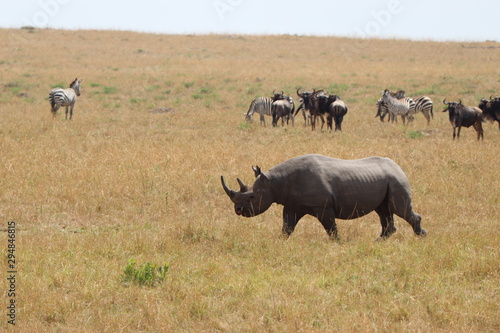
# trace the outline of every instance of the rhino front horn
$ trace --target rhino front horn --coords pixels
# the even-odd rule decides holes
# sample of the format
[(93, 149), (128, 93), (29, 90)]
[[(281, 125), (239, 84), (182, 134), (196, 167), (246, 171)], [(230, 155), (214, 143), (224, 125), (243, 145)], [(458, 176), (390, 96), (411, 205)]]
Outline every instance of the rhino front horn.
[(221, 176), (221, 182), (224, 189), (227, 195), (231, 198), (233, 198), (235, 196), (236, 192), (233, 190), (229, 189), (225, 182), (223, 176)]

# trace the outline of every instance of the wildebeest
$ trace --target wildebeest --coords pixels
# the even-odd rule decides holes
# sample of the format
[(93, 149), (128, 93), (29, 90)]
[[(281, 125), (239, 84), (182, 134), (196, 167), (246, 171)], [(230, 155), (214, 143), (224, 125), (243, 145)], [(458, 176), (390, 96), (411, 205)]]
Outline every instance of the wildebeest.
[(311, 126), (313, 131), (315, 131), (316, 121), (319, 116), (322, 122), (321, 129), (322, 131), (325, 121), (323, 116), (328, 112), (328, 95), (322, 90), (317, 90), (313, 89), (313, 92), (310, 97), (310, 101), (311, 107), (310, 111), (311, 115)]
[(60, 88), (56, 88), (52, 89), (49, 95), (49, 101), (51, 105), (51, 113), (55, 119), (56, 113), (61, 106), (66, 106), (65, 115), (68, 120), (68, 110), (69, 112), (71, 121), (75, 103), (78, 95), (80, 97), (80, 86), (82, 79), (78, 80), (76, 77), (70, 84), (70, 87), (66, 89)]
[(483, 118), (486, 119), (490, 120), (492, 122), (497, 121), (499, 125), (499, 131), (500, 129), (500, 97), (498, 97), (492, 98), (490, 95), (490, 100), (482, 99), (478, 107), (482, 110), (483, 114)]
[(283, 91), (280, 93), (275, 93), (273, 90), (273, 98), (272, 96), (273, 102), (271, 107), (271, 111), (273, 122), (273, 126), (276, 127), (277, 123), (280, 118), (282, 119), (282, 125), (283, 127), (286, 119), (287, 125), (288, 125), (289, 120), (292, 119), (292, 125), (294, 125), (294, 104), (293, 100), (289, 95), (285, 95)]
[[(473, 126), (477, 133), (477, 140), (481, 139), (484, 140), (482, 124), (483, 121), (482, 112), (478, 107), (468, 106), (463, 105), (460, 99), (458, 103), (456, 102), (446, 102), (446, 97), (443, 101), (443, 104), (448, 106), (442, 112), (449, 112), (449, 120), (452, 125), (453, 129), (453, 140), (456, 136), (459, 140), (461, 127), (467, 127)], [(458, 128), (458, 131), (455, 130)]]
[(387, 158), (373, 157), (356, 160), (344, 160), (318, 155), (304, 155), (287, 160), (264, 172), (258, 167), (253, 167), (256, 179), (253, 185), (247, 185), (237, 178), (240, 188), (239, 192), (232, 190), (226, 185), (223, 175), (221, 181), (224, 190), (234, 204), (235, 214), (247, 217), (252, 217), (263, 213), (274, 203), (283, 205), (283, 221), (282, 232), (287, 237), (293, 232), (300, 219), (307, 214), (315, 217), (321, 222), (327, 233), (333, 239), (337, 238), (336, 219), (354, 219), (374, 211), (379, 215), (382, 228), (380, 238), (387, 238), (396, 231), (393, 214), (405, 219), (412, 227), (415, 235), (426, 236), (426, 231), (420, 227), (421, 216), (413, 211), (411, 192), (408, 178), (400, 167), (393, 161)]
[(312, 107), (310, 99), (312, 92), (304, 91), (300, 93), (300, 91), (299, 93), (300, 87), (296, 92), (299, 97), (301, 98), (301, 102), (294, 115), (295, 117), (299, 111), (302, 110), (303, 117), (305, 122), (304, 126), (306, 126), (311, 123), (311, 115), (310, 111)]
[(328, 106), (327, 127), (332, 131), (332, 118), (335, 123), (335, 131), (342, 131), (341, 125), (344, 117), (348, 111), (346, 104), (342, 101), (338, 95), (329, 95), (327, 100)]

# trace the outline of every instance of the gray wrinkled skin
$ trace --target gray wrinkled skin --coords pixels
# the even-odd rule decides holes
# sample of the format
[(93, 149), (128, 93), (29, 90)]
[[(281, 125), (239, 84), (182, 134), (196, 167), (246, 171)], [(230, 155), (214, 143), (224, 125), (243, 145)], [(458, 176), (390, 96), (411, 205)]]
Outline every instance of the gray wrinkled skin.
[(240, 190), (236, 191), (229, 189), (221, 175), (222, 186), (233, 203), (236, 214), (248, 217), (256, 216), (264, 212), (274, 203), (283, 205), (283, 224), (282, 231), (285, 236), (289, 236), (294, 230), (299, 220), (306, 214), (312, 215), (320, 221), (331, 238), (337, 239), (337, 229), (335, 219), (355, 219), (374, 211), (379, 215), (382, 228), (380, 238), (385, 239), (395, 232), (393, 213), (406, 220), (412, 227), (416, 235), (425, 236), (426, 232), (420, 225), (421, 217), (413, 211), (409, 181), (402, 169), (390, 158), (372, 157), (356, 160), (342, 160), (320, 155), (304, 155), (282, 162), (265, 173), (258, 167), (253, 167), (256, 178), (254, 185), (246, 185), (238, 178)]

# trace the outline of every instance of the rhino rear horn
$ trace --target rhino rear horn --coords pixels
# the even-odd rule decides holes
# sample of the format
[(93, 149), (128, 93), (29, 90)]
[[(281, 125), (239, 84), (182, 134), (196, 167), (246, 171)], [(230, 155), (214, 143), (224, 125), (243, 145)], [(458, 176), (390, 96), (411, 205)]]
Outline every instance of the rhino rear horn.
[(226, 193), (231, 199), (235, 196), (236, 192), (235, 191), (230, 189), (226, 184), (222, 175), (221, 178), (221, 182), (224, 189)]
[(241, 179), (237, 178), (238, 183), (240, 186), (240, 192), (247, 192), (248, 190), (248, 186), (241, 181)]

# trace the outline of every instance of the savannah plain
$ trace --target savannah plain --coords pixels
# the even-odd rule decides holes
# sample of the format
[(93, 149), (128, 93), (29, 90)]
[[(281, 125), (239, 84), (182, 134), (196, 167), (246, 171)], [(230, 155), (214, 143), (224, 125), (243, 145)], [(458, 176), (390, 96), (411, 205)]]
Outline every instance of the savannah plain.
[[(497, 228), (500, 218), (499, 125), (484, 122), (484, 141), (477, 141), (474, 129), (462, 128), (460, 140), (452, 141), (452, 129), (441, 100), (462, 100), (464, 104), (477, 105), (480, 99), (500, 95), (500, 44), (493, 42), (476, 43), (426, 42), (290, 36), (180, 36), (116, 32), (36, 30), (0, 30), (0, 195), (2, 307), (0, 330), (33, 332), (500, 332), (500, 236)], [(381, 230), (376, 213), (351, 221), (338, 220), (340, 241), (331, 241), (316, 218), (305, 217), (288, 240), (281, 238), (281, 207), (274, 205), (265, 213), (250, 219), (237, 216), (219, 181), (223, 174), (230, 187), (237, 189), (236, 177), (252, 184), (254, 164), (265, 170), (287, 159), (310, 152), (345, 159), (382, 156), (395, 160), (408, 175), (412, 188), (414, 208), (428, 233), (426, 238), (416, 237), (407, 223), (396, 216), (397, 232), (386, 241), (374, 242)], [(260, 126), (256, 115), (252, 124), (246, 123), (243, 116), (254, 97), (271, 96), (272, 90), (283, 90), (296, 99), (295, 90), (300, 87), (309, 90), (321, 88), (341, 96), (350, 109), (343, 122), (343, 132), (311, 131), (299, 114), (293, 126), (284, 127)], [(376, 117), (375, 103), (385, 88), (406, 90), (408, 96), (427, 95), (434, 100), (434, 116), (429, 126), (419, 113), (411, 125), (381, 123)], [(75, 77), (82, 78), (82, 93), (76, 103), (72, 121), (66, 120), (62, 109), (53, 120), (47, 98), (53, 86), (67, 86)], [(16, 327), (7, 323), (7, 221), (16, 221)], [(123, 282), (124, 269), (131, 258), (141, 264), (169, 265), (163, 281), (151, 286)]]

